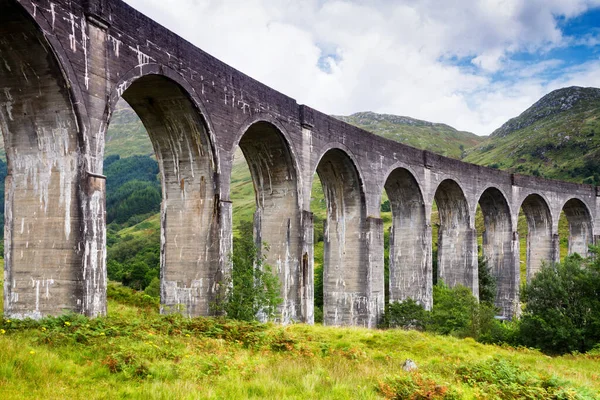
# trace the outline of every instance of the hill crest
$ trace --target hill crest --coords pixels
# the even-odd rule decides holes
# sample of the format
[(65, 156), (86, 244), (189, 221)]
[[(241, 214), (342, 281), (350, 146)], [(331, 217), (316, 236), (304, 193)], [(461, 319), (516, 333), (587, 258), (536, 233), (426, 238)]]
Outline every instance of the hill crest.
[(544, 118), (573, 109), (580, 102), (586, 100), (595, 100), (600, 99), (600, 89), (591, 87), (583, 88), (585, 87), (572, 86), (555, 90), (544, 96), (518, 116), (509, 120), (491, 134), (490, 137), (504, 137), (516, 131), (527, 127)]

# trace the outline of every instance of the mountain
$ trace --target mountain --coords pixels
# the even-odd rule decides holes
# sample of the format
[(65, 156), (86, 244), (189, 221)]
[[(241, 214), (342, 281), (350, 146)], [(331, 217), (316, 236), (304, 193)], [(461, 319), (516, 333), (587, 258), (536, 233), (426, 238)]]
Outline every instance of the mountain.
[(148, 135), (141, 121), (133, 109), (124, 101), (120, 100), (116, 106), (106, 133), (105, 146), (105, 157), (118, 154), (122, 157), (128, 157), (134, 155), (154, 155), (154, 151)]
[(511, 119), (493, 132), (487, 140), (469, 151), (464, 160), (475, 164), (486, 165), (523, 174), (540, 175), (548, 178), (566, 180), (582, 183), (600, 184), (600, 88), (567, 87), (553, 91), (542, 98), (517, 117)]
[(449, 125), (429, 122), (408, 117), (370, 112), (361, 112), (346, 116), (333, 116), (338, 119), (383, 137), (421, 149), (428, 150), (449, 157), (460, 159), (464, 156), (465, 149), (481, 144), (486, 138), (469, 132), (459, 131)]

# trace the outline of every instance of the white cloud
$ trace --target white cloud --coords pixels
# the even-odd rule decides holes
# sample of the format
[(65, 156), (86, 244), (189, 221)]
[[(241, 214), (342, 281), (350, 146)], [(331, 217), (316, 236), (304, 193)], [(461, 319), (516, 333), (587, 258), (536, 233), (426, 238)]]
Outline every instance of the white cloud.
[[(546, 82), (538, 75), (561, 66), (561, 60), (549, 60), (523, 65), (510, 60), (515, 52), (545, 52), (571, 43), (573, 38), (565, 38), (557, 25), (555, 17), (572, 18), (599, 4), (600, 0), (496, 0), (466, 1), (408, 0), (400, 2), (383, 0), (180, 0), (173, 2), (158, 0), (127, 0), (130, 4), (216, 57), (268, 85), (326, 113), (343, 114), (366, 110), (404, 115), (444, 123), (480, 134), (488, 134), (508, 119), (515, 116), (557, 85), (576, 83), (600, 86), (598, 63), (591, 63), (566, 71), (563, 77)], [(497, 82), (492, 79), (493, 72), (503, 72), (512, 77), (508, 82)], [(595, 47), (597, 36), (590, 36), (589, 44)], [(449, 63), (451, 59), (462, 61), (460, 67)]]

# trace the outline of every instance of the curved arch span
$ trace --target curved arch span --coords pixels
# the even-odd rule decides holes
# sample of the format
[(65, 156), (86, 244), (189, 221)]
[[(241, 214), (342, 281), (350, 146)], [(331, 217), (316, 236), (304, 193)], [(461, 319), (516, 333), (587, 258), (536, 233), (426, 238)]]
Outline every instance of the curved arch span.
[[(101, 265), (93, 271), (85, 268), (88, 246), (81, 228), (85, 223), (80, 198), (79, 184), (82, 179), (79, 152), (81, 146), (77, 111), (74, 106), (72, 86), (65, 80), (64, 68), (55, 54), (59, 49), (50, 44), (38, 26), (16, 1), (2, 1), (0, 5), (0, 57), (4, 60), (0, 71), (0, 86), (4, 89), (0, 95), (0, 130), (3, 136), (8, 164), (8, 176), (6, 180), (5, 239), (5, 315), (16, 318), (39, 318), (62, 313), (66, 310), (94, 316), (106, 313), (105, 291), (106, 275)], [(93, 255), (102, 260), (102, 248)], [(94, 279), (88, 279), (92, 273)]]
[(470, 288), (477, 298), (478, 294), (476, 236), (475, 231), (470, 226), (470, 216), (468, 203), (463, 191), (459, 184), (453, 180), (447, 179), (440, 183), (435, 193), (435, 200), (438, 208), (440, 219), (440, 227), (438, 233), (438, 255), (437, 270), (438, 280), (442, 280), (451, 287), (459, 284)]
[(431, 247), (430, 237), (431, 233), (427, 226), (424, 201), (420, 187), (411, 172), (403, 168), (396, 168), (389, 175), (385, 183), (384, 187), (390, 202), (393, 221), (390, 235), (389, 264), (389, 284), (390, 302), (401, 301), (407, 298), (412, 298), (430, 310), (432, 303)]
[(527, 281), (529, 282), (533, 275), (539, 271), (543, 262), (550, 262), (554, 260), (554, 251), (552, 233), (552, 216), (548, 204), (544, 198), (538, 194), (530, 194), (522, 202), (521, 207), (526, 217), (528, 226), (527, 247)]
[(572, 198), (567, 201), (562, 207), (569, 224), (569, 245), (568, 250), (569, 254), (577, 253), (583, 257), (587, 257), (589, 254), (589, 245), (593, 243), (592, 220), (588, 207), (580, 199)]
[(317, 167), (317, 172), (322, 185), (327, 207), (327, 216), (324, 226), (324, 242), (323, 279), (324, 325), (368, 325), (370, 310), (368, 291), (366, 249), (363, 239), (365, 226), (365, 199), (358, 170), (348, 154), (342, 150), (334, 148), (324, 153)]
[(310, 321), (312, 314), (303, 306), (309, 297), (312, 303), (312, 268), (304, 261), (303, 250), (303, 235), (298, 188), (298, 174), (292, 152), (282, 130), (270, 122), (260, 120), (253, 123), (246, 128), (239, 141), (239, 146), (248, 164), (252, 178), (254, 188), (256, 208), (254, 219), (255, 240), (258, 246), (266, 244), (261, 250), (266, 257), (266, 263), (273, 266), (280, 279), (283, 304), (280, 306), (278, 320), (284, 323), (295, 321)]
[(490, 187), (483, 192), (479, 199), (479, 203), (484, 219), (484, 227), (482, 247), (483, 255), (492, 274), (496, 279), (495, 305), (501, 309), (502, 315), (510, 318), (515, 315), (518, 307), (519, 271), (518, 247), (513, 239), (513, 230), (510, 209), (504, 194), (498, 188)]
[(147, 74), (129, 83), (122, 95), (141, 119), (149, 135), (159, 164), (162, 190), (161, 217), (161, 308), (163, 312), (176, 310), (190, 316), (211, 314), (211, 305), (217, 300), (219, 284), (223, 279), (220, 259), (219, 226), (219, 206), (216, 201), (217, 187), (213, 149), (204, 119), (187, 91), (176, 82), (162, 75)]

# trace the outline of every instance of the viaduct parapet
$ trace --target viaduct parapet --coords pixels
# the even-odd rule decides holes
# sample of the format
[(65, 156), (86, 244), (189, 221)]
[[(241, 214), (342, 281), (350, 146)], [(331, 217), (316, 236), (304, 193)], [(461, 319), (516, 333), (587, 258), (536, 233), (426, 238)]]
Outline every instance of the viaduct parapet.
[(476, 212), (479, 203), (484, 216), (483, 251), (498, 281), (496, 302), (506, 317), (517, 313), (520, 287), (518, 216), (521, 209), (528, 221), (527, 270), (530, 277), (544, 262), (558, 260), (558, 218), (564, 210), (570, 226), (569, 251), (585, 255), (598, 230), (598, 193), (594, 187), (511, 174), (454, 160), (390, 141), (327, 116), (252, 79), (197, 48), (119, 0), (0, 0), (0, 122), (8, 163), (5, 206), (5, 230), (4, 313), (11, 318), (38, 318), (70, 311), (93, 317), (106, 313), (105, 179), (102, 173), (105, 133), (116, 103), (122, 97), (133, 107), (149, 133), (160, 167), (163, 197), (161, 213), (161, 301), (164, 312), (175, 307), (190, 316), (208, 315), (227, 275), (231, 272), (232, 206), (229, 196), (233, 154), (239, 144), (250, 167), (256, 193), (255, 238), (270, 245), (266, 258), (280, 277), (283, 300), (278, 320), (313, 322), (313, 215), (310, 208), (311, 188), (316, 171), (322, 183), (328, 208), (324, 232), (324, 322), (329, 325), (374, 326), (384, 310), (384, 229), (379, 209), (384, 190), (390, 199), (393, 216), (390, 250), (390, 301), (413, 298), (427, 307), (432, 307), (432, 206), (435, 201), (440, 215), (437, 276), (450, 285), (463, 284), (478, 294)]

